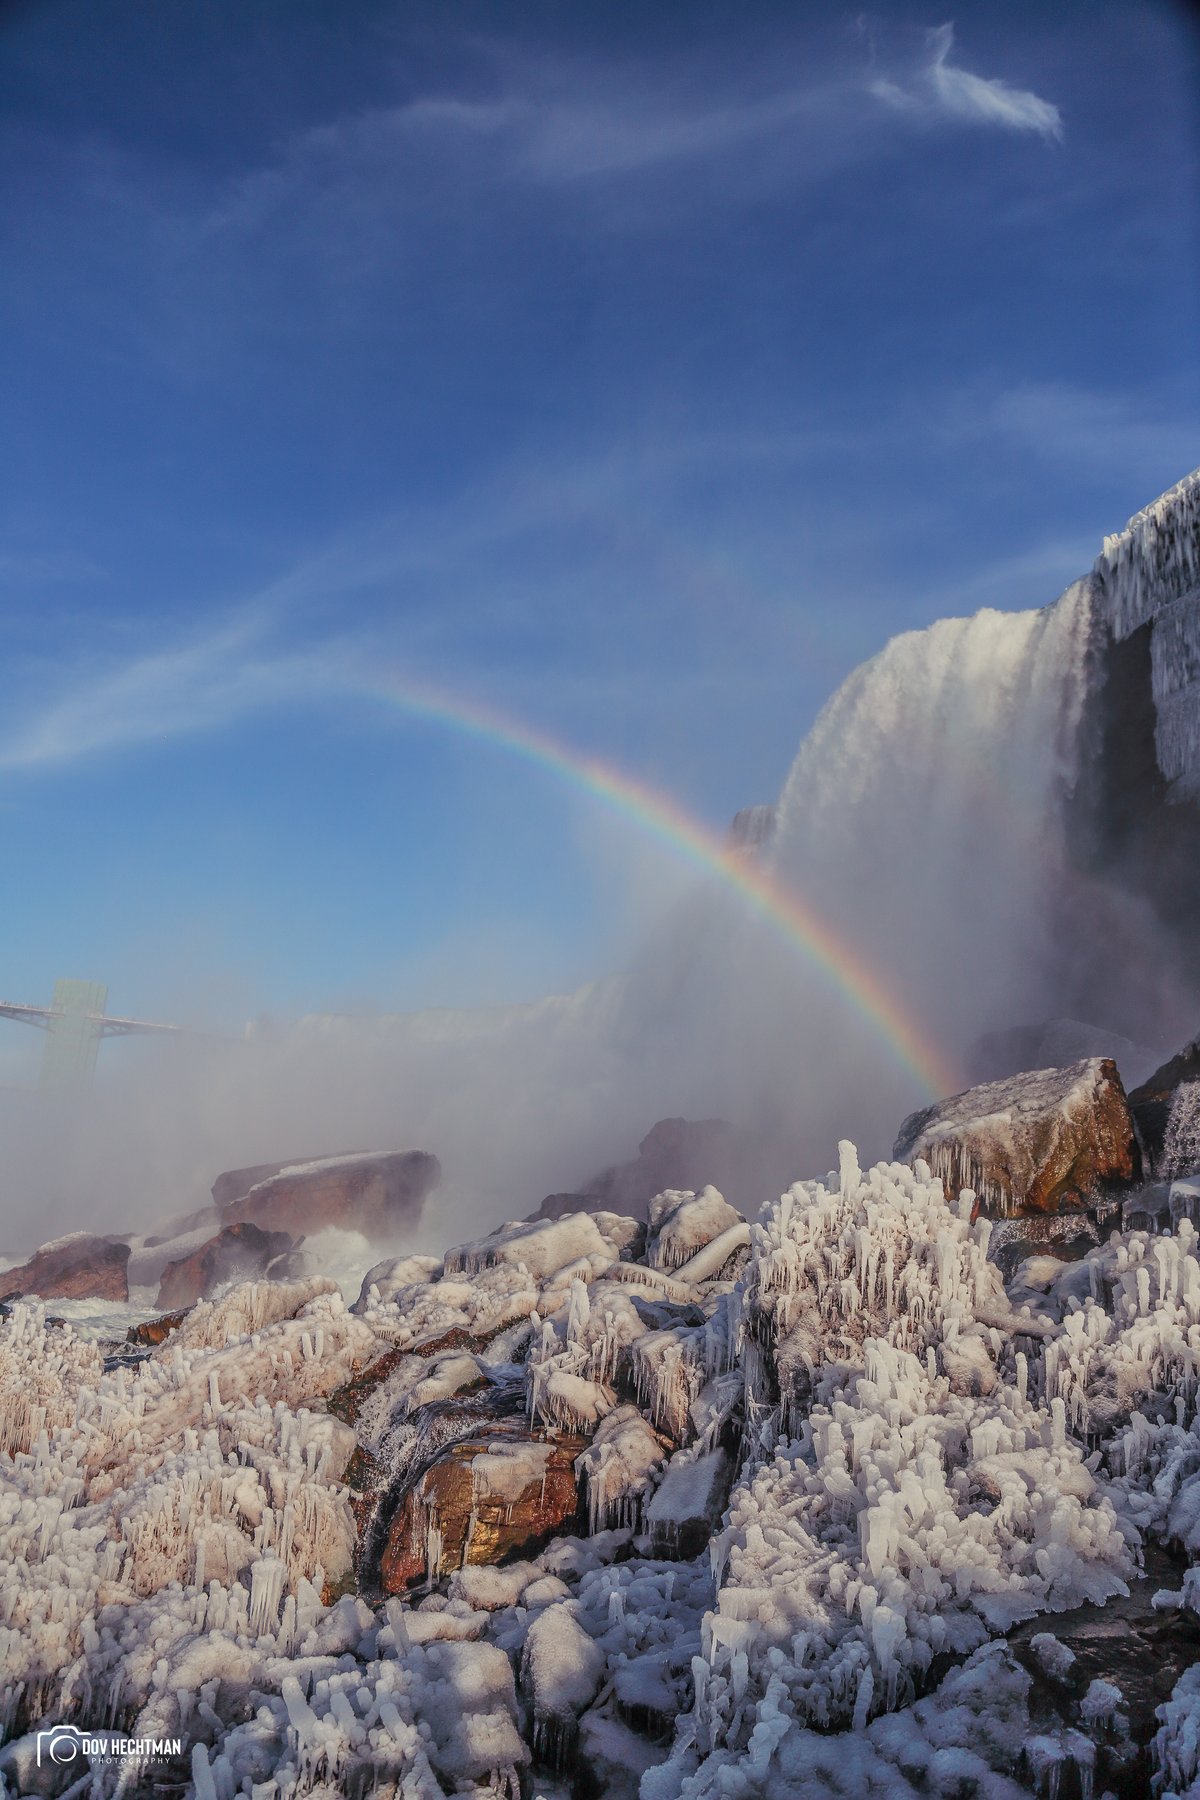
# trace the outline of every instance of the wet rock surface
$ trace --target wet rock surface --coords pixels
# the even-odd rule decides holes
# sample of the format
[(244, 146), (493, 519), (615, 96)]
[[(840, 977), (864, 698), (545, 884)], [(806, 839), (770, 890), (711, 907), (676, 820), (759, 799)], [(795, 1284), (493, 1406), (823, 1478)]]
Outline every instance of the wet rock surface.
[(0, 1296), (26, 1295), (63, 1299), (99, 1299), (122, 1302), (128, 1300), (127, 1266), (130, 1258), (129, 1244), (114, 1238), (78, 1233), (42, 1246), (25, 1264), (0, 1272)]
[(185, 1257), (167, 1264), (160, 1279), (156, 1306), (174, 1311), (191, 1307), (196, 1301), (208, 1298), (230, 1281), (260, 1278), (284, 1279), (293, 1272), (293, 1240), (286, 1233), (268, 1232), (248, 1222), (224, 1226), (213, 1238)]
[(379, 1566), (379, 1584), (385, 1594), (402, 1593), (412, 1585), (471, 1565), (496, 1564), (536, 1555), (555, 1536), (572, 1534), (581, 1523), (575, 1461), (585, 1444), (583, 1437), (530, 1432), (517, 1422), (477, 1431), (450, 1446), (407, 1488), (392, 1516)]
[[(1155, 1592), (1178, 1586), (1187, 1564), (1152, 1542), (1146, 1549), (1144, 1576), (1130, 1583), (1129, 1597), (1117, 1595), (1102, 1606), (1087, 1605), (1025, 1622), (1008, 1634), (1009, 1647), (1033, 1678), (1031, 1714), (1039, 1733), (1062, 1738), (1089, 1725), (1084, 1709), (1094, 1682), (1110, 1683), (1119, 1693), (1120, 1726), (1094, 1730), (1093, 1792), (1110, 1791), (1121, 1800), (1141, 1800), (1152, 1791), (1151, 1743), (1158, 1726), (1157, 1709), (1169, 1698), (1183, 1671), (1200, 1661), (1200, 1617), (1154, 1606)], [(1049, 1635), (1066, 1654), (1061, 1655), (1044, 1641)]]
[(219, 1200), (223, 1224), (250, 1222), (265, 1230), (306, 1236), (331, 1228), (360, 1232), (371, 1242), (386, 1246), (399, 1240), (419, 1222), (425, 1200), (441, 1178), (441, 1167), (436, 1157), (420, 1151), (406, 1152), (366, 1152), (283, 1165), (266, 1165), (267, 1172), (252, 1169), (218, 1177), (213, 1196), (231, 1194), (253, 1176), (259, 1176), (234, 1198)]

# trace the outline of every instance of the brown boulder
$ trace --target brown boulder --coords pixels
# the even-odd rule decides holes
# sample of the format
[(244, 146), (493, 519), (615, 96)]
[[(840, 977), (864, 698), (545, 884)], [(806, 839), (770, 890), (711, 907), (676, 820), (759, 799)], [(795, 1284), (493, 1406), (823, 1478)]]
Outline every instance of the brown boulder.
[(180, 1326), (187, 1315), (188, 1307), (164, 1314), (130, 1327), (127, 1332), (126, 1342), (132, 1345), (152, 1348), (160, 1345)]
[[(328, 1227), (357, 1231), (379, 1245), (395, 1242), (418, 1224), (425, 1199), (441, 1177), (438, 1158), (423, 1152), (353, 1154), (291, 1164), (228, 1173), (219, 1177), (212, 1190), (222, 1207), (221, 1216), (225, 1226), (249, 1221), (264, 1229), (308, 1236)], [(220, 1200), (221, 1196), (232, 1195), (241, 1186), (236, 1198)]]
[(1041, 1070), (973, 1088), (910, 1116), (903, 1124), (892, 1153), (898, 1161), (912, 1162), (921, 1157), (943, 1181), (951, 1202), (965, 1189), (973, 1189), (980, 1212), (1005, 1218), (1084, 1209), (1141, 1177), (1141, 1158), (1125, 1093), (1114, 1061), (1091, 1058), (1061, 1069)]
[(128, 1301), (127, 1265), (131, 1253), (129, 1245), (119, 1240), (82, 1233), (76, 1233), (42, 1246), (24, 1265), (0, 1272), (0, 1296), (31, 1295), (43, 1298), (74, 1299), (94, 1298), (123, 1302)]
[(556, 1534), (574, 1531), (581, 1523), (575, 1463), (586, 1443), (583, 1438), (563, 1433), (552, 1439), (514, 1424), (509, 1430), (493, 1426), (455, 1444), (440, 1455), (406, 1494), (390, 1523), (380, 1566), (381, 1585), (387, 1594), (399, 1594), (429, 1573), (436, 1577), (466, 1565), (491, 1564), (534, 1555)]
[(271, 1277), (273, 1264), (278, 1277), (290, 1272), (286, 1265), (294, 1244), (287, 1234), (266, 1232), (250, 1222), (226, 1226), (215, 1236), (189, 1255), (166, 1265), (161, 1278), (156, 1305), (164, 1309), (187, 1309), (200, 1299), (210, 1297), (221, 1285), (232, 1280)]
[(1129, 1106), (1145, 1151), (1148, 1168), (1152, 1171), (1158, 1168), (1162, 1155), (1166, 1131), (1176, 1091), (1182, 1084), (1200, 1081), (1200, 1038), (1196, 1038), (1129, 1094)]

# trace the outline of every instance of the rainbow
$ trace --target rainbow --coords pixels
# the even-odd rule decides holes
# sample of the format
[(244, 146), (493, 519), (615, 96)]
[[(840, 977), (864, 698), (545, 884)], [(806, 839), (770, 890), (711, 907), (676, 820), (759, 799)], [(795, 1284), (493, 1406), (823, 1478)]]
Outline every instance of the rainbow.
[(962, 1081), (953, 1067), (909, 1019), (880, 976), (859, 951), (765, 867), (728, 846), (721, 837), (671, 799), (600, 759), (584, 756), (541, 731), (479, 703), (410, 680), (389, 676), (363, 684), (371, 696), (402, 709), (404, 713), (500, 748), (590, 796), (670, 848), (705, 875), (720, 880), (774, 928), (782, 938), (816, 964), (931, 1097), (944, 1096), (961, 1089)]

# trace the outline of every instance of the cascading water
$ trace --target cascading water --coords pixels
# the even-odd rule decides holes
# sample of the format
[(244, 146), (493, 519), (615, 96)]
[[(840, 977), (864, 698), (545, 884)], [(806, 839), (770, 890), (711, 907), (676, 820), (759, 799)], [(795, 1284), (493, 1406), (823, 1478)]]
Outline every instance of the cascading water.
[[(1200, 897), (1200, 817), (1188, 797), (1200, 783), (1200, 474), (1189, 477), (1111, 538), (1094, 568), (1045, 609), (1009, 614), (990, 610), (899, 636), (850, 676), (825, 707), (797, 753), (769, 831), (753, 833), (750, 847), (852, 947), (864, 971), (883, 982), (900, 1012), (961, 1069), (960, 1086), (973, 1079), (970, 1048), (981, 1033), (1068, 1016), (1157, 1045), (1193, 1029), (1200, 970), (1188, 970), (1186, 926)], [(622, 1010), (626, 1033), (691, 1090), (683, 1108), (731, 1114), (806, 1144), (853, 1128), (878, 1147), (915, 1090), (914, 1078), (818, 968), (800, 964), (724, 895), (700, 894), (642, 956)]]
[(1036, 999), (1046, 959), (1045, 901), (1064, 877), (1063, 804), (1077, 782), (1080, 724), (1088, 692), (1094, 585), (1085, 579), (1043, 611), (1010, 614), (988, 611), (901, 636), (853, 674), (828, 704), (802, 746), (783, 790), (773, 853), (779, 872), (809, 896), (949, 1044), (961, 1046), (984, 1020), (999, 1022)]

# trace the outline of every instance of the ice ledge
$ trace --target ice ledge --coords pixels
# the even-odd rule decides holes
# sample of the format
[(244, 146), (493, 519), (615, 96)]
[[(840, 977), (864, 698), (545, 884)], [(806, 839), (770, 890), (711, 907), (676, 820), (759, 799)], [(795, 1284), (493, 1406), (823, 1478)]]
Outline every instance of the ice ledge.
[(1093, 570), (1103, 591), (1113, 635), (1120, 640), (1159, 613), (1161, 609), (1200, 592), (1200, 468), (1190, 474), (1133, 517), (1121, 533), (1107, 537)]

